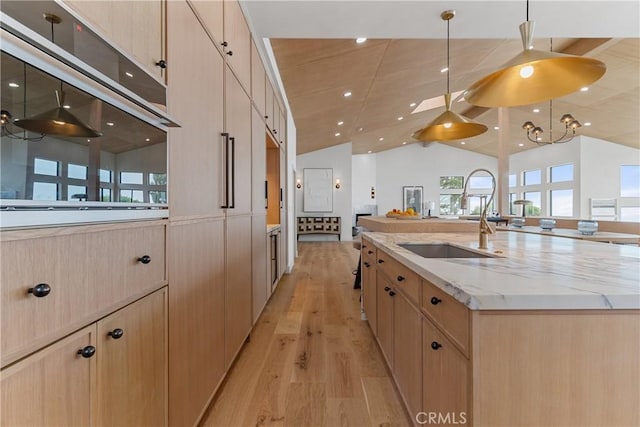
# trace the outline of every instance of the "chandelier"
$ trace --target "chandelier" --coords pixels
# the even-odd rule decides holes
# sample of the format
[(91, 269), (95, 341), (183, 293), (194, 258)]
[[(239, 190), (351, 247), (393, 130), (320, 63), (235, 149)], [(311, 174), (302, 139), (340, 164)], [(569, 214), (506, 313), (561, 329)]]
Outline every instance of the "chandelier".
[(572, 115), (567, 113), (562, 116), (559, 121), (564, 124), (564, 133), (559, 138), (555, 139), (553, 137), (553, 128), (552, 124), (553, 110), (552, 101), (549, 101), (549, 139), (543, 139), (542, 135), (544, 132), (540, 126), (536, 126), (532, 121), (527, 121), (521, 126), (526, 131), (526, 135), (528, 140), (539, 145), (544, 145), (569, 142), (573, 139), (576, 133), (576, 129), (582, 126)]

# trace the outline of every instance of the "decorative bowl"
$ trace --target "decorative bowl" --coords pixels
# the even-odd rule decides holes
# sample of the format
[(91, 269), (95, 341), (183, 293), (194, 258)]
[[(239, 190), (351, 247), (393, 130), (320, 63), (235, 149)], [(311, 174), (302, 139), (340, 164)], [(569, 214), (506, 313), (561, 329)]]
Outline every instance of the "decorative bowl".
[(597, 221), (589, 220), (580, 220), (577, 224), (577, 230), (583, 235), (593, 235), (598, 229), (598, 223)]
[(551, 231), (556, 225), (556, 220), (548, 218), (544, 218), (546, 219), (540, 219), (539, 224), (539, 225), (541, 229)]
[(515, 218), (511, 218), (509, 223), (513, 226), (518, 228), (522, 228), (525, 224), (526, 222), (525, 218), (521, 217), (513, 217)]

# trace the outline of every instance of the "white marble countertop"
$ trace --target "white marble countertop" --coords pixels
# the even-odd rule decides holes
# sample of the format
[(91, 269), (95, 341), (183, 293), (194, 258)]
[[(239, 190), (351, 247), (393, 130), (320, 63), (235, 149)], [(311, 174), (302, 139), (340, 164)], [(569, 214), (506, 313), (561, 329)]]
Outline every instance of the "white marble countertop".
[[(640, 248), (636, 246), (607, 244), (533, 234), (506, 231), (490, 235), (488, 250), (478, 250), (478, 233), (364, 233), (364, 237), (371, 239), (377, 246), (399, 261), (473, 310), (528, 310), (587, 309), (640, 309)], [(444, 243), (500, 257), (496, 258), (470, 258), (446, 259), (424, 258), (396, 244), (396, 243)]]
[(279, 224), (267, 224), (266, 232), (268, 234), (281, 228), (281, 225)]
[(510, 226), (507, 228), (498, 228), (499, 231), (509, 230), (510, 231), (539, 234), (593, 241), (629, 244), (636, 244), (640, 243), (640, 235), (598, 231), (591, 235), (585, 235), (580, 233), (577, 229), (557, 228), (550, 230), (544, 230), (537, 226), (528, 226), (518, 227)]

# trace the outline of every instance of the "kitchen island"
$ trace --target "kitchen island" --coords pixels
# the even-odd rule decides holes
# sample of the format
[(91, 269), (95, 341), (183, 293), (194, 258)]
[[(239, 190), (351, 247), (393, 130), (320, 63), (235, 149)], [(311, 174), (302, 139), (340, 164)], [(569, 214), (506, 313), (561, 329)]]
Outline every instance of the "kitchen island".
[(383, 216), (367, 216), (358, 218), (358, 225), (370, 231), (389, 233), (423, 233), (446, 232), (471, 232), (478, 231), (479, 227), (478, 222), (455, 219), (448, 219), (431, 217), (431, 218), (406, 217), (402, 218), (390, 218)]
[[(367, 317), (409, 411), (420, 422), (434, 416), (441, 421), (471, 425), (588, 426), (623, 426), (640, 425), (640, 247), (610, 245), (524, 233), (501, 232), (490, 237), (488, 250), (478, 250), (477, 233), (364, 233), (363, 238), (363, 304)], [(425, 258), (399, 245), (405, 243), (440, 244), (445, 243), (489, 256), (485, 258)]]

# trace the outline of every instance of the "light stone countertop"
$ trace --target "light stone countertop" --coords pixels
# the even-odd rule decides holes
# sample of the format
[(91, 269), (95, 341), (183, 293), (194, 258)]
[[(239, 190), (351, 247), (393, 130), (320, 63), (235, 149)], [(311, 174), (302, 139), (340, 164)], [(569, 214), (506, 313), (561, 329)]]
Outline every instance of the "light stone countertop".
[(270, 233), (281, 228), (281, 225), (279, 224), (267, 224), (267, 227), (266, 231), (268, 235)]
[[(478, 233), (385, 233), (367, 232), (362, 235), (370, 239), (382, 250), (473, 310), (529, 310), (588, 309), (640, 309), (640, 248), (636, 246), (608, 244), (534, 234), (504, 231), (489, 236), (489, 250), (478, 250)], [(447, 243), (467, 249), (498, 256), (501, 258), (470, 258), (446, 259), (424, 258), (396, 244), (396, 243)]]

